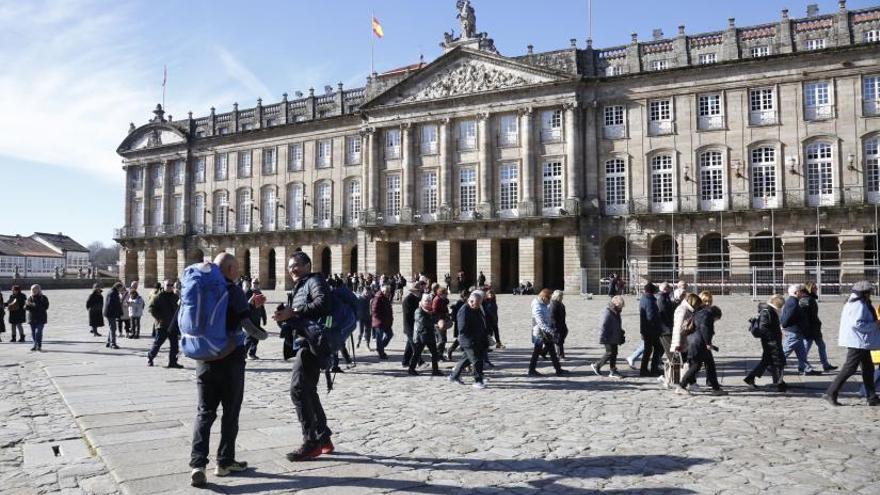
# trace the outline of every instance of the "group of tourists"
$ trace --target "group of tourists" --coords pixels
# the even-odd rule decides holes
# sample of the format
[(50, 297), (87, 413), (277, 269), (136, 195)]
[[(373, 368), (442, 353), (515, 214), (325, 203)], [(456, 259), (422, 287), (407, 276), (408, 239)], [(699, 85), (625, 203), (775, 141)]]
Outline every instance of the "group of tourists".
[(5, 299), (0, 291), (0, 341), (2, 341), (2, 334), (6, 331), (4, 316), (8, 311), (8, 321), (10, 326), (11, 338), (11, 343), (26, 343), (26, 339), (23, 324), (27, 323), (30, 327), (32, 344), (31, 351), (42, 351), (43, 337), (44, 328), (48, 321), (49, 298), (43, 293), (40, 285), (36, 284), (31, 286), (30, 295), (26, 296), (18, 285), (13, 285), (9, 299)]

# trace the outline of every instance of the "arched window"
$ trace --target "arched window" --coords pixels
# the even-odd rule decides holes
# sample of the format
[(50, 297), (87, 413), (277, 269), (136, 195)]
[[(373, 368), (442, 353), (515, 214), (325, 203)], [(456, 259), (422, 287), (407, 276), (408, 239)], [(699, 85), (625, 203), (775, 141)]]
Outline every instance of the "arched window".
[(347, 218), (350, 225), (354, 226), (358, 224), (360, 220), (362, 207), (361, 184), (360, 179), (353, 179), (347, 183), (347, 199), (346, 203), (347, 211)]
[(272, 185), (267, 185), (262, 188), (261, 193), (261, 219), (262, 229), (272, 231), (276, 229), (277, 206), (277, 194), (276, 187)]
[(674, 210), (674, 189), (673, 160), (671, 154), (661, 154), (651, 158), (651, 193), (653, 209), (654, 212), (670, 212)]
[(700, 191), (701, 209), (706, 210), (721, 210), (725, 209), (725, 182), (723, 162), (723, 154), (719, 151), (712, 150), (701, 153), (699, 157), (700, 175)]
[(287, 196), (287, 227), (290, 229), (302, 229), (304, 216), (304, 187), (302, 183), (292, 183), (288, 185)]
[(229, 202), (229, 195), (227, 191), (223, 190), (214, 192), (213, 203), (213, 229), (214, 233), (226, 233), (228, 226)]
[(627, 209), (626, 178), (626, 165), (625, 160), (618, 158), (605, 161), (605, 213), (609, 215), (622, 214), (626, 213)]
[(237, 232), (250, 232), (251, 230), (253, 214), (252, 213), (253, 203), (252, 192), (250, 188), (242, 188), (237, 191), (236, 213), (237, 223)]
[(806, 147), (806, 177), (809, 206), (816, 206), (834, 204), (833, 158), (832, 146), (829, 142), (816, 142)]
[(864, 167), (866, 175), (866, 186), (869, 202), (876, 203), (880, 202), (880, 137), (875, 137), (865, 140), (864, 151)]
[(318, 184), (316, 191), (317, 209), (317, 216), (316, 221), (319, 228), (328, 228), (332, 226), (332, 186), (330, 182), (322, 182)]
[(763, 146), (752, 149), (750, 155), (751, 182), (752, 184), (752, 203), (754, 208), (774, 208), (779, 206), (777, 191), (778, 182), (777, 177), (777, 152), (776, 148), (769, 146)]

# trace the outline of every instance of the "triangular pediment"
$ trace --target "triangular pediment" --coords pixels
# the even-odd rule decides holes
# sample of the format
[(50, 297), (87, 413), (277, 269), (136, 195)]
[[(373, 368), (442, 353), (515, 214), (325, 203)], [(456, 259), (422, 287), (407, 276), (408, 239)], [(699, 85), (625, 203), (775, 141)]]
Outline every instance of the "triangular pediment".
[(459, 48), (439, 58), (415, 74), (386, 90), (362, 108), (367, 108), (388, 105), (398, 105), (446, 99), (556, 82), (570, 79), (570, 75), (514, 61), (501, 56), (478, 51)]

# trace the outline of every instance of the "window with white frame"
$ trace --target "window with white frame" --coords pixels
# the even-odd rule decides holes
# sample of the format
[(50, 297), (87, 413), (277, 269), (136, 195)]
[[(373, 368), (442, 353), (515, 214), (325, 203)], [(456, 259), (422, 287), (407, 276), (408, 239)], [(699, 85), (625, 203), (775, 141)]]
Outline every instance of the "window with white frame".
[(544, 162), (542, 168), (542, 204), (544, 209), (561, 208), (563, 203), (563, 177), (562, 162)]
[(622, 66), (615, 64), (609, 64), (605, 69), (605, 73), (606, 77), (621, 75), (623, 72)]
[(625, 160), (618, 158), (605, 161), (605, 206), (606, 214), (617, 214), (626, 212), (627, 208), (626, 179), (626, 165)]
[(361, 163), (361, 151), (362, 141), (360, 135), (356, 136), (346, 136), (346, 164), (352, 165)]
[(807, 190), (810, 206), (815, 206), (833, 204), (834, 195), (833, 186), (834, 186), (833, 175), (833, 163), (832, 144), (825, 142), (817, 142), (807, 146), (806, 151), (806, 176)]
[(562, 140), (562, 110), (549, 110), (541, 112), (541, 120), (542, 126), (541, 133), (543, 142), (556, 142)]
[(165, 167), (161, 164), (157, 164), (151, 168), (151, 184), (153, 188), (159, 188), (163, 187), (164, 181), (164, 177)]
[(304, 185), (301, 183), (292, 183), (287, 185), (287, 227), (290, 229), (302, 229), (304, 220), (304, 209), (305, 205), (304, 196)]
[(425, 171), (422, 175), (421, 202), (421, 213), (424, 215), (433, 215), (437, 213), (438, 207), (438, 176), (436, 171)]
[(667, 212), (673, 210), (674, 192), (674, 184), (673, 161), (672, 156), (668, 154), (661, 154), (652, 158), (651, 163), (651, 191), (652, 203), (655, 211)]
[(864, 32), (863, 37), (863, 41), (867, 43), (877, 42), (880, 41), (880, 29), (872, 29)]
[(141, 167), (132, 167), (131, 170), (131, 188), (135, 190), (139, 190), (143, 188), (144, 178), (144, 169)]
[(517, 146), (519, 139), (519, 128), (517, 115), (511, 114), (499, 116), (499, 146)]
[(458, 145), (458, 149), (463, 151), (476, 149), (477, 145), (477, 126), (475, 120), (463, 120), (458, 123), (457, 129)]
[(439, 148), (438, 143), (438, 127), (434, 124), (425, 124), (420, 126), (420, 150), (422, 155), (436, 154)]
[(134, 227), (138, 228), (143, 227), (144, 223), (144, 203), (143, 199), (138, 198), (133, 200), (131, 213), (132, 217), (132, 223)]
[(880, 202), (880, 137), (873, 137), (865, 141), (864, 150), (864, 154), (867, 192), (869, 201), (875, 203)]
[(237, 174), (238, 178), (248, 178), (252, 176), (253, 169), (252, 162), (252, 150), (248, 150), (244, 151), (238, 151), (238, 170)]
[(253, 218), (253, 202), (252, 193), (249, 188), (242, 188), (237, 191), (236, 219), (237, 217), (237, 232), (250, 232)]
[(261, 196), (261, 224), (263, 230), (275, 230), (276, 226), (277, 206), (277, 196), (276, 187), (272, 185), (262, 187)]
[(719, 210), (724, 208), (724, 178), (723, 155), (721, 151), (705, 151), (699, 155), (699, 164), (700, 168), (699, 175), (699, 184), (701, 208), (705, 210)]
[(673, 132), (672, 111), (672, 99), (668, 99), (649, 100), (649, 134), (656, 135), (670, 134)]
[(213, 206), (212, 210), (213, 220), (213, 225), (214, 233), (224, 233), (227, 231), (229, 210), (229, 196), (227, 191), (216, 191), (213, 196)]
[(477, 182), (476, 169), (471, 167), (459, 169), (459, 200), (460, 210), (462, 214), (473, 212), (476, 207), (476, 194)]
[(151, 215), (152, 213), (151, 225), (156, 226), (160, 226), (164, 224), (163, 200), (162, 196), (154, 196), (151, 207)]
[(711, 94), (703, 94), (698, 96), (698, 129), (703, 130), (715, 130), (724, 128), (723, 106), (720, 92)]
[(196, 183), (204, 183), (206, 180), (206, 157), (197, 157), (195, 161), (194, 179)]
[(499, 209), (503, 212), (515, 212), (518, 210), (519, 198), (519, 169), (517, 163), (503, 163), (499, 168)]
[(360, 180), (355, 179), (348, 182), (347, 189), (347, 218), (350, 225), (357, 225), (360, 221), (362, 205), (361, 184)]
[(707, 53), (699, 54), (698, 59), (698, 64), (701, 65), (712, 64), (717, 63), (717, 54), (713, 52), (711, 53)]
[(317, 141), (316, 168), (326, 168), (331, 166), (332, 154), (332, 141), (328, 139), (324, 140)]
[(386, 191), (385, 212), (386, 220), (394, 220), (398, 219), (401, 213), (401, 178), (400, 174), (390, 174), (386, 176)]
[(805, 45), (806, 50), (810, 51), (824, 49), (826, 46), (826, 40), (823, 38), (819, 38), (815, 39), (810, 39), (806, 40)]
[(228, 180), (228, 155), (225, 153), (221, 153), (216, 155), (215, 154), (214, 173), (214, 179), (217, 181)]
[(205, 222), (206, 207), (205, 194), (195, 194), (193, 198), (192, 225), (199, 227), (203, 226)]
[(750, 51), (751, 55), (751, 58), (755, 58), (766, 57), (771, 54), (770, 47), (766, 45), (761, 46), (756, 46), (752, 47)]
[(622, 105), (612, 105), (604, 107), (604, 124), (603, 131), (605, 139), (620, 139), (625, 137), (625, 107)]
[(830, 118), (833, 116), (830, 87), (829, 81), (817, 81), (804, 83), (804, 88), (805, 120), (817, 120)]
[(182, 160), (178, 160), (174, 162), (173, 169), (173, 185), (179, 186), (184, 184), (185, 176), (185, 162)]
[(177, 194), (172, 197), (173, 203), (173, 212), (172, 210), (173, 217), (172, 221), (173, 225), (183, 225), (184, 221), (184, 208), (183, 195)]
[(649, 71), (656, 71), (665, 70), (669, 68), (669, 61), (665, 59), (661, 59), (657, 60), (652, 60), (649, 65)]
[(325, 181), (318, 184), (316, 192), (317, 200), (317, 216), (316, 220), (319, 228), (328, 228), (332, 226), (332, 187), (331, 183)]
[(386, 159), (399, 159), (401, 155), (401, 132), (399, 128), (391, 128), (385, 130), (385, 155)]
[(749, 94), (750, 115), (749, 118), (750, 125), (768, 125), (777, 123), (776, 102), (776, 93), (775, 88), (764, 88), (750, 89)]
[(880, 115), (880, 76), (874, 75), (863, 77), (863, 113), (867, 116), (873, 116)]
[(294, 143), (289, 146), (288, 167), (288, 171), (303, 171), (304, 160), (303, 147), (302, 143)]
[(264, 148), (262, 151), (262, 175), (267, 176), (276, 174), (277, 155), (276, 148), (272, 147), (270, 148)]
[(773, 147), (765, 146), (753, 149), (750, 154), (753, 207), (758, 208), (776, 207), (778, 205), (777, 198), (777, 150)]

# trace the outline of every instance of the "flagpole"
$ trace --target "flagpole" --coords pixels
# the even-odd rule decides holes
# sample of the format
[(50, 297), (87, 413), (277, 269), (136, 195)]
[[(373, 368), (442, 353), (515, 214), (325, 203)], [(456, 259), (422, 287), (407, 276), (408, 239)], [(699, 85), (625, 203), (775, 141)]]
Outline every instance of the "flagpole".
[(370, 47), (371, 55), (370, 60), (371, 64), (370, 73), (370, 78), (375, 73), (374, 58), (374, 30), (373, 23), (375, 18), (373, 10), (371, 11), (370, 18), (370, 29), (369, 33), (370, 39)]

